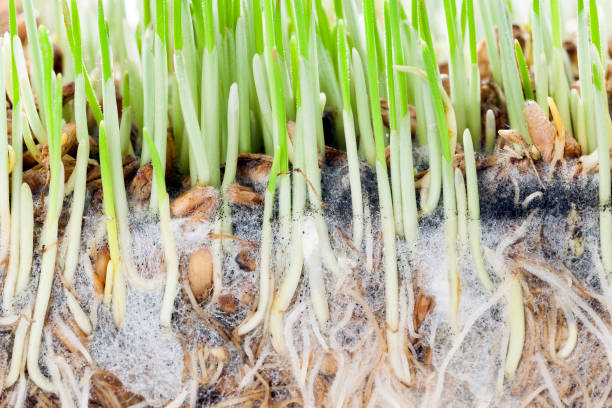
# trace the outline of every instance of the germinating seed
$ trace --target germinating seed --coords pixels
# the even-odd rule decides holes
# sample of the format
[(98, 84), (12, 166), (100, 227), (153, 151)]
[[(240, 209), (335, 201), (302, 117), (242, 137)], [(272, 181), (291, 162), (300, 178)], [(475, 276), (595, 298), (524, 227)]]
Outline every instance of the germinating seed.
[(7, 96), (0, 110), (0, 283), (0, 405), (125, 406), (475, 406), (608, 406), (612, 369), (611, 294), (612, 252), (612, 117), (609, 110), (610, 6), (603, 0), (533, 0), (530, 8), (518, 0), (405, 1), (395, 0), (226, 0), (103, 0), (9, 1), (0, 5), (0, 88)]

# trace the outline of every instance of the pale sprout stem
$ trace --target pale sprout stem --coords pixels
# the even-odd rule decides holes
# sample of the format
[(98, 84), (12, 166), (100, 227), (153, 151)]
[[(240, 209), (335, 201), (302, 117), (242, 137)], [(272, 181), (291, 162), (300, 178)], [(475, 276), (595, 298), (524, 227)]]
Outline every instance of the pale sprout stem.
[(265, 194), (264, 205), (264, 210), (260, 250), (261, 255), (260, 266), (259, 298), (256, 312), (243, 323), (238, 329), (238, 334), (243, 335), (251, 331), (261, 323), (268, 314), (268, 305), (273, 285), (273, 278), (272, 278), (270, 261), (271, 256), (272, 232), (270, 220), (272, 215), (274, 199), (274, 195), (267, 189)]
[[(68, 223), (65, 242), (66, 248), (64, 270), (64, 280), (70, 284), (73, 282), (75, 273), (79, 262), (79, 255), (81, 247), (81, 240), (82, 222), (87, 190), (86, 186), (87, 170), (90, 149), (89, 144), (89, 136), (87, 126), (85, 90), (84, 78), (82, 74), (75, 80), (75, 116), (77, 124), (77, 138), (79, 143), (75, 168), (71, 178), (73, 182), (73, 198), (70, 219)], [(91, 322), (72, 293), (66, 288), (64, 292), (68, 306), (75, 318), (78, 325), (85, 334), (89, 335), (92, 331)]]
[(563, 345), (556, 354), (558, 357), (563, 359), (568, 358), (577, 345), (577, 322), (573, 312), (569, 306), (559, 297), (561, 300), (561, 305), (564, 315), (565, 320), (567, 325), (567, 337)]
[(404, 228), (404, 235), (406, 242), (410, 245), (415, 245), (418, 237), (418, 214), (416, 198), (416, 193), (414, 177), (414, 170), (412, 148), (412, 141), (410, 117), (408, 113), (400, 122), (399, 133), (400, 131), (400, 155), (404, 162), (401, 174), (403, 214)]
[(390, 144), (390, 166), (391, 179), (392, 201), (395, 223), (395, 231), (398, 236), (403, 237), (404, 233), (403, 208), (401, 182), (400, 154), (399, 137), (397, 129), (392, 129), (389, 136)]
[[(293, 177), (293, 218), (290, 241), (288, 251), (290, 255), (289, 267), (283, 277), (271, 307), (269, 326), (272, 344), (276, 351), (283, 354), (287, 352), (283, 328), (285, 312), (289, 307), (293, 298), (301, 277), (304, 260), (302, 247), (303, 231), (303, 214), (306, 203), (306, 181), (302, 176)], [(294, 156), (294, 168), (303, 168), (304, 161), (303, 144), (304, 126), (307, 126), (302, 115), (303, 110), (299, 107), (297, 115)]]
[(319, 239), (315, 223), (312, 217), (307, 217), (304, 222), (304, 232), (305, 236), (302, 240), (302, 247), (305, 273), (308, 278), (311, 302), (313, 306), (313, 310), (318, 322), (321, 326), (325, 325), (329, 319), (329, 309), (326, 297), (326, 293), (320, 254), (319, 249)]
[[(29, 341), (27, 351), (27, 368), (31, 380), (43, 390), (47, 392), (55, 392), (55, 387), (51, 381), (40, 371), (39, 362), (40, 348), (44, 324), (51, 292), (56, 260), (57, 251), (58, 229), (58, 223), (64, 197), (63, 190), (64, 186), (63, 175), (64, 175), (63, 164), (60, 162), (59, 184), (55, 214), (48, 213), (42, 233), (42, 248), (44, 248), (41, 264), (41, 269), (33, 314), (32, 324), (29, 337)], [(49, 204), (52, 209), (53, 205)]]
[(20, 374), (22, 366), (22, 362), (25, 361), (25, 357), (24, 352), (27, 334), (30, 327), (31, 309), (27, 309), (19, 318), (19, 322), (15, 333), (11, 358), (9, 369), (4, 380), (4, 387), (11, 387), (17, 380)]
[(467, 188), (468, 210), (468, 231), (471, 253), (477, 276), (484, 288), (489, 292), (493, 292), (493, 284), (490, 279), (482, 256), (481, 237), (480, 208), (476, 167), (472, 139), (468, 129), (463, 135), (463, 139)]
[[(522, 291), (519, 279), (516, 277), (512, 282), (505, 296), (507, 305), (506, 312), (510, 332), (504, 367), (505, 377), (511, 380), (516, 372), (522, 354), (525, 338), (525, 322)], [(485, 247), (485, 256), (502, 279), (511, 275), (507, 267), (502, 255), (498, 252)]]
[(166, 270), (166, 284), (162, 301), (161, 314), (161, 322), (162, 326), (166, 327), (170, 326), (171, 317), (178, 286), (179, 268), (177, 251), (172, 234), (170, 219), (169, 199), (168, 194), (164, 192), (165, 196), (162, 200), (161, 206), (159, 210), (161, 231), (164, 249), (164, 255)]
[(367, 162), (371, 167), (375, 167), (376, 161), (374, 139), (369, 108), (368, 95), (366, 85), (366, 81), (362, 62), (359, 54), (356, 49), (353, 49), (352, 56), (352, 70), (354, 77), (354, 81), (356, 100), (358, 127), (359, 127), (360, 137), (359, 151), (361, 156), (365, 158)]
[(428, 121), (427, 131), (429, 166), (429, 181), (428, 190), (425, 203), (420, 205), (423, 215), (429, 215), (437, 208), (441, 192), (442, 182), (442, 173), (441, 152), (439, 138), (439, 131), (436, 124), (437, 119), (433, 110), (433, 104), (431, 101), (431, 95), (430, 91), (426, 89), (423, 83), (424, 90), (427, 94), (428, 98), (426, 102), (426, 109)]
[(21, 101), (15, 108), (13, 112), (14, 115), (12, 140), (16, 155), (16, 164), (13, 170), (11, 180), (11, 213), (10, 236), (9, 261), (5, 278), (4, 287), (2, 297), (2, 309), (6, 312), (11, 312), (12, 304), (19, 268), (20, 228), (20, 210), (22, 175), (22, 145), (21, 140), (23, 121), (22, 108)]
[(463, 174), (459, 168), (455, 168), (455, 175), (454, 180), (456, 193), (457, 211), (457, 215), (458, 235), (459, 241), (462, 246), (467, 242), (467, 199), (465, 182)]
[(447, 261), (450, 304), (449, 317), (449, 321), (452, 328), (456, 333), (459, 329), (458, 316), (460, 291), (460, 281), (458, 268), (457, 249), (456, 243), (458, 226), (457, 217), (456, 197), (452, 166), (446, 159), (442, 159), (443, 165), (443, 189), (444, 193), (443, 198), (444, 205), (445, 233), (447, 253)]
[(21, 187), (21, 202), (20, 217), (21, 215), (20, 232), (19, 269), (16, 283), (15, 294), (21, 293), (27, 286), (30, 280), (33, 254), (34, 226), (34, 217), (32, 193), (27, 183), (23, 183)]

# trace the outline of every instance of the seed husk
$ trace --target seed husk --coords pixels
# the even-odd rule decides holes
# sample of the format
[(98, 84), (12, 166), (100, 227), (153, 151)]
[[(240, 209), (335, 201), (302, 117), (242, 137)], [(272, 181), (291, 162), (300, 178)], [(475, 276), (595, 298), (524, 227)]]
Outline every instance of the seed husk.
[(107, 245), (98, 250), (95, 261), (94, 266), (94, 273), (93, 277), (94, 289), (97, 294), (102, 295), (104, 292), (105, 282), (106, 276), (107, 266), (110, 261), (110, 251)]
[(188, 278), (191, 289), (197, 301), (201, 302), (207, 298), (211, 289), (213, 281), (213, 261), (211, 251), (201, 247), (190, 255), (188, 265)]
[(215, 212), (219, 204), (218, 192), (213, 187), (207, 186), (195, 186), (174, 200), (170, 205), (170, 211), (172, 216), (176, 218), (191, 217), (200, 220), (208, 220)]
[(225, 192), (226, 196), (230, 203), (237, 205), (241, 205), (251, 207), (257, 206), (263, 204), (263, 196), (252, 189), (254, 188), (238, 185), (240, 184), (232, 184), (227, 187)]

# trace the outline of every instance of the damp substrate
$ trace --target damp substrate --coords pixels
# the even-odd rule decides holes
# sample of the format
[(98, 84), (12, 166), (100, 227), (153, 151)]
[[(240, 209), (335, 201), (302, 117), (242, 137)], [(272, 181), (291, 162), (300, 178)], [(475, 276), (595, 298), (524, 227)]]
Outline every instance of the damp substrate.
[[(73, 289), (95, 325), (87, 347), (92, 364), (80, 353), (69, 352), (50, 329), (54, 322), (70, 320), (60, 279), (56, 276), (44, 337), (41, 364), (46, 373), (62, 359), (71, 368), (81, 392), (90, 392), (86, 376), (103, 372), (118, 380), (130, 401), (160, 406), (177, 399), (205, 406), (223, 402), (233, 404), (293, 401), (305, 406), (358, 406), (366, 400), (378, 407), (398, 402), (404, 406), (416, 406), (435, 397), (442, 405), (463, 406), (499, 405), (518, 406), (532, 399), (549, 401), (554, 391), (565, 405), (589, 406), (609, 396), (611, 336), (597, 328), (592, 312), (609, 326), (608, 307), (598, 255), (597, 177), (575, 175), (575, 163), (570, 161), (558, 168), (550, 184), (542, 185), (531, 169), (521, 172), (514, 165), (507, 169), (501, 161), (479, 171), (479, 182), (483, 246), (502, 254), (503, 268), (486, 262), (496, 288), (511, 276), (517, 276), (523, 290), (526, 319), (526, 337), (523, 355), (515, 379), (503, 381), (503, 363), (509, 335), (504, 298), (489, 306), (491, 295), (484, 291), (476, 278), (467, 243), (458, 242), (461, 285), (458, 329), (466, 331), (462, 344), (454, 344), (460, 336), (449, 327), (447, 264), (441, 209), (420, 221), (418, 246), (409, 249), (398, 237), (398, 255), (401, 283), (401, 327), (408, 337), (414, 383), (406, 387), (393, 376), (386, 357), (384, 330), (384, 284), (375, 172), (362, 162), (361, 175), (366, 206), (364, 247), (358, 250), (350, 244), (351, 208), (346, 162), (325, 166), (322, 179), (326, 221), (341, 271), (324, 271), (330, 310), (329, 325), (320, 328), (311, 309), (307, 284), (301, 282), (291, 307), (286, 311), (284, 331), (288, 345), (285, 357), (275, 353), (266, 334), (267, 324), (241, 339), (232, 332), (255, 308), (259, 271), (242, 270), (235, 256), (245, 249), (256, 258), (259, 250), (244, 242), (259, 243), (262, 207), (231, 206), (233, 235), (245, 241), (223, 239), (222, 300), (204, 301), (196, 309), (184, 290), (186, 261), (193, 251), (212, 246), (212, 223), (175, 218), (171, 223), (181, 263), (180, 295), (176, 298), (171, 330), (162, 329), (159, 322), (164, 270), (160, 233), (157, 222), (145, 212), (133, 212), (130, 219), (135, 265), (150, 287), (128, 286), (125, 322), (118, 330), (92, 288), (93, 260), (88, 249), (105, 244), (103, 217), (88, 199), (82, 237), (82, 251)], [(567, 339), (567, 313), (578, 321), (577, 345), (568, 358), (559, 358), (557, 353)], [(40, 253), (35, 255), (32, 280), (27, 290), (15, 300), (17, 310), (31, 303), (39, 272)], [(4, 330), (0, 353), (0, 371), (7, 371), (13, 338)], [(555, 285), (560, 282), (585, 303), (572, 301)], [(311, 236), (310, 213), (305, 213), (305, 237)], [(34, 400), (39, 391), (29, 382), (27, 391)], [(548, 168), (539, 164), (538, 173), (548, 175)], [(92, 402), (98, 396), (93, 388), (89, 397)], [(277, 283), (283, 271), (274, 271)]]

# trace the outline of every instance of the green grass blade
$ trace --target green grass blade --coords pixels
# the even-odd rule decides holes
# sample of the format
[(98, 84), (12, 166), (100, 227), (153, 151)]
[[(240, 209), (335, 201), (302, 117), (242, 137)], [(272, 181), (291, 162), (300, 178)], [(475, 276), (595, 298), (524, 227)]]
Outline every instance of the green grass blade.
[(438, 69), (432, 53), (426, 43), (422, 45), (423, 58), (433, 99), (438, 126), (443, 156), (449, 164), (451, 160), (451, 155), (448, 128), (444, 112), (444, 108), (442, 98), (440, 91), (440, 83)]
[(515, 47), (517, 60), (521, 76), (525, 98), (529, 100), (535, 100), (527, 65), (525, 61), (524, 55), (522, 49), (518, 40), (515, 40)]

